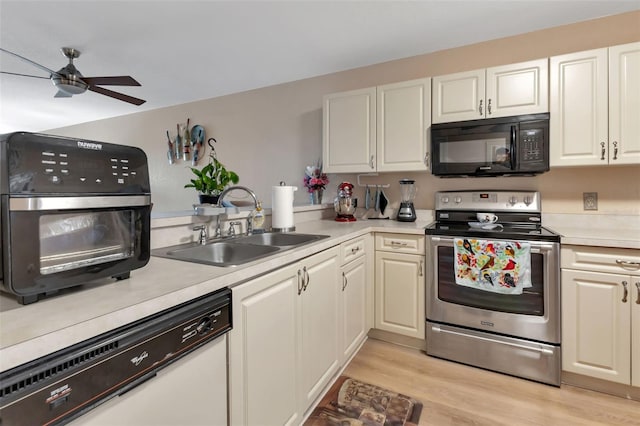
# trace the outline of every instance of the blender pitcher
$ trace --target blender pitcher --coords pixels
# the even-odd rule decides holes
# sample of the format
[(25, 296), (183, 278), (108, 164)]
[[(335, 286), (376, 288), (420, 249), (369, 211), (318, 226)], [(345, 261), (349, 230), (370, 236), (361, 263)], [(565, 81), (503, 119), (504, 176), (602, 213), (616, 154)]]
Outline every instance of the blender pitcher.
[(400, 185), (401, 200), (396, 219), (402, 222), (412, 222), (416, 220), (416, 215), (414, 205), (414, 201), (416, 193), (415, 180), (403, 179), (399, 181)]

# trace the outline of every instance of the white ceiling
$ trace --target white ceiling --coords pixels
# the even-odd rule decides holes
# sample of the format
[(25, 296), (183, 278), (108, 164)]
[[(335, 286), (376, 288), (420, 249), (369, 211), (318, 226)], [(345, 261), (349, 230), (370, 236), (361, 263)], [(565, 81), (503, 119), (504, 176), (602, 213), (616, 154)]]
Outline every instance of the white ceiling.
[[(368, 65), (531, 31), (640, 9), (640, 0), (561, 0), (459, 1), (455, 0), (391, 1), (240, 1), (119, 1), (60, 1), (0, 0), (0, 47), (13, 51), (55, 71), (67, 64), (59, 49), (65, 45), (83, 52), (75, 64), (84, 76), (132, 75), (143, 87), (107, 87), (148, 101), (138, 107), (91, 92), (68, 98), (52, 98), (57, 91), (48, 80), (0, 74), (0, 133), (22, 130), (38, 131), (194, 101)], [(0, 70), (48, 77), (46, 73), (0, 51)]]

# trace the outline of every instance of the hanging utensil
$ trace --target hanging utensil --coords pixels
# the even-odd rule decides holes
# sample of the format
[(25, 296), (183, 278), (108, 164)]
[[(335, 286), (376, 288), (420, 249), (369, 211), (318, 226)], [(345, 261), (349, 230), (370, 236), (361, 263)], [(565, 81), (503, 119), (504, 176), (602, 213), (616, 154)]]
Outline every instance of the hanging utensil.
[(376, 184), (375, 201), (374, 211), (378, 212), (380, 209), (380, 186)]
[(370, 190), (369, 185), (366, 185), (365, 194), (365, 209), (368, 210), (370, 209)]

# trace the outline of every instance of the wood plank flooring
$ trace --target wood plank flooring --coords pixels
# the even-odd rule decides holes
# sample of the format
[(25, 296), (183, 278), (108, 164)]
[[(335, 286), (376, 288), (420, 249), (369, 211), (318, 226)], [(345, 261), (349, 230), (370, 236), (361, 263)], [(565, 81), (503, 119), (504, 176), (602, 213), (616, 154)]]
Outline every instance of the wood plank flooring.
[(370, 338), (346, 368), (343, 374), (373, 384), (414, 397), (424, 404), (420, 425), (543, 425), (547, 426), (598, 425), (640, 425), (640, 402), (564, 385), (558, 388), (431, 357), (418, 350), (388, 343)]

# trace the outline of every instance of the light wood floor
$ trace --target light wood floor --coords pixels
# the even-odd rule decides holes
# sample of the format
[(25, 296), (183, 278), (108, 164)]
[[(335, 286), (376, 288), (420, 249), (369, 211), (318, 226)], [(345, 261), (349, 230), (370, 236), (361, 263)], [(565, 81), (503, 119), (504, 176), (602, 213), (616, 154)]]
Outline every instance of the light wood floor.
[(342, 374), (413, 397), (424, 404), (420, 425), (543, 425), (547, 426), (596, 425), (640, 425), (640, 402), (564, 385), (558, 388), (431, 357), (420, 351), (376, 340), (369, 339)]

